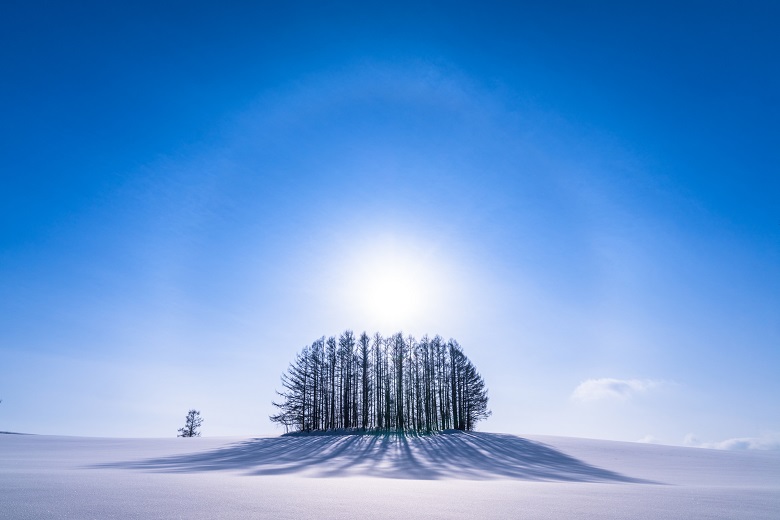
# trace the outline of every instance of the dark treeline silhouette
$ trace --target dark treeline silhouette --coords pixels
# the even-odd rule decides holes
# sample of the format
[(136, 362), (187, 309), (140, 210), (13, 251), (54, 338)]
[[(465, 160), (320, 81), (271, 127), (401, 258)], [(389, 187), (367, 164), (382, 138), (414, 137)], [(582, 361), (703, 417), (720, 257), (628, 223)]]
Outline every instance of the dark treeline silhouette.
[(482, 378), (455, 340), (444, 341), (439, 336), (429, 339), (426, 335), (418, 341), (400, 332), (384, 339), (378, 332), (371, 338), (364, 332), (357, 339), (351, 330), (347, 330), (338, 337), (321, 338), (303, 348), (282, 378), (281, 402), (273, 402), (280, 411), (270, 417), (272, 421), (283, 425), (286, 431), (317, 431), (349, 429), (392, 431), (429, 432), (448, 429), (473, 430), (478, 421), (489, 416), (487, 389)]

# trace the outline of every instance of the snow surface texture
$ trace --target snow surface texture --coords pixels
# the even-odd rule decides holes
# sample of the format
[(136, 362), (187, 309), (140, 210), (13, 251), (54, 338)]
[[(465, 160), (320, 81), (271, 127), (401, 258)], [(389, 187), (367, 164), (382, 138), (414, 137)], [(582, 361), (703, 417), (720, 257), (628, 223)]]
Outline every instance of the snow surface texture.
[(291, 519), (365, 518), (648, 519), (780, 519), (780, 451), (728, 451), (566, 438), (533, 436), (524, 438), (503, 434), (450, 432), (425, 437), (372, 435), (324, 435), (245, 438), (112, 439), (0, 434), (0, 519), (252, 518)]

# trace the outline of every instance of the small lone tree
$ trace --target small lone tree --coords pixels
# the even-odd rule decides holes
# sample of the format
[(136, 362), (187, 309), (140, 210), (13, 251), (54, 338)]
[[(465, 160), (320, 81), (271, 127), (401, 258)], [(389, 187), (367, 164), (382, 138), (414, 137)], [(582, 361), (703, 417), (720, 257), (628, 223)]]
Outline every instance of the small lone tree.
[(179, 434), (178, 437), (198, 437), (201, 435), (199, 429), (202, 424), (203, 420), (200, 416), (200, 412), (192, 408), (187, 414), (184, 427), (178, 430)]

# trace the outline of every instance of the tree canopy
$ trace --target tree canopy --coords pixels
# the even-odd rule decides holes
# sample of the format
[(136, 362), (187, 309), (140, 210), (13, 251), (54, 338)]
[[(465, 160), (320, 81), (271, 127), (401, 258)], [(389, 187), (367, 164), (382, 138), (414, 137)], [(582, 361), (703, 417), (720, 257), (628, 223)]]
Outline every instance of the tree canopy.
[(350, 329), (338, 336), (322, 337), (301, 350), (281, 378), (283, 390), (277, 393), (281, 399), (272, 403), (279, 411), (269, 419), (284, 426), (286, 431), (318, 431), (342, 429), (425, 432), (449, 429), (472, 430), (478, 421), (489, 416), (487, 391), (483, 379), (455, 340), (444, 341), (441, 337), (424, 336), (418, 341), (411, 336), (404, 337), (400, 332), (385, 338), (378, 333), (370, 337), (364, 331), (357, 339)]

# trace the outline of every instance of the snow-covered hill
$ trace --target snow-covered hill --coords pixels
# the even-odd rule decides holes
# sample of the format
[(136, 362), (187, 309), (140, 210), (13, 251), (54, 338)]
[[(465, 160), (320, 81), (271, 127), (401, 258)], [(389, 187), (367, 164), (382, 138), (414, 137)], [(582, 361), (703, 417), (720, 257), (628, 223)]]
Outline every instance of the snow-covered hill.
[(568, 438), (455, 432), (422, 437), (371, 435), (324, 435), (242, 438), (145, 439), (112, 439), (0, 434), (0, 518), (18, 519), (59, 518), (361, 518), (595, 518), (730, 518), (775, 519), (780, 517), (780, 452), (726, 451)]

